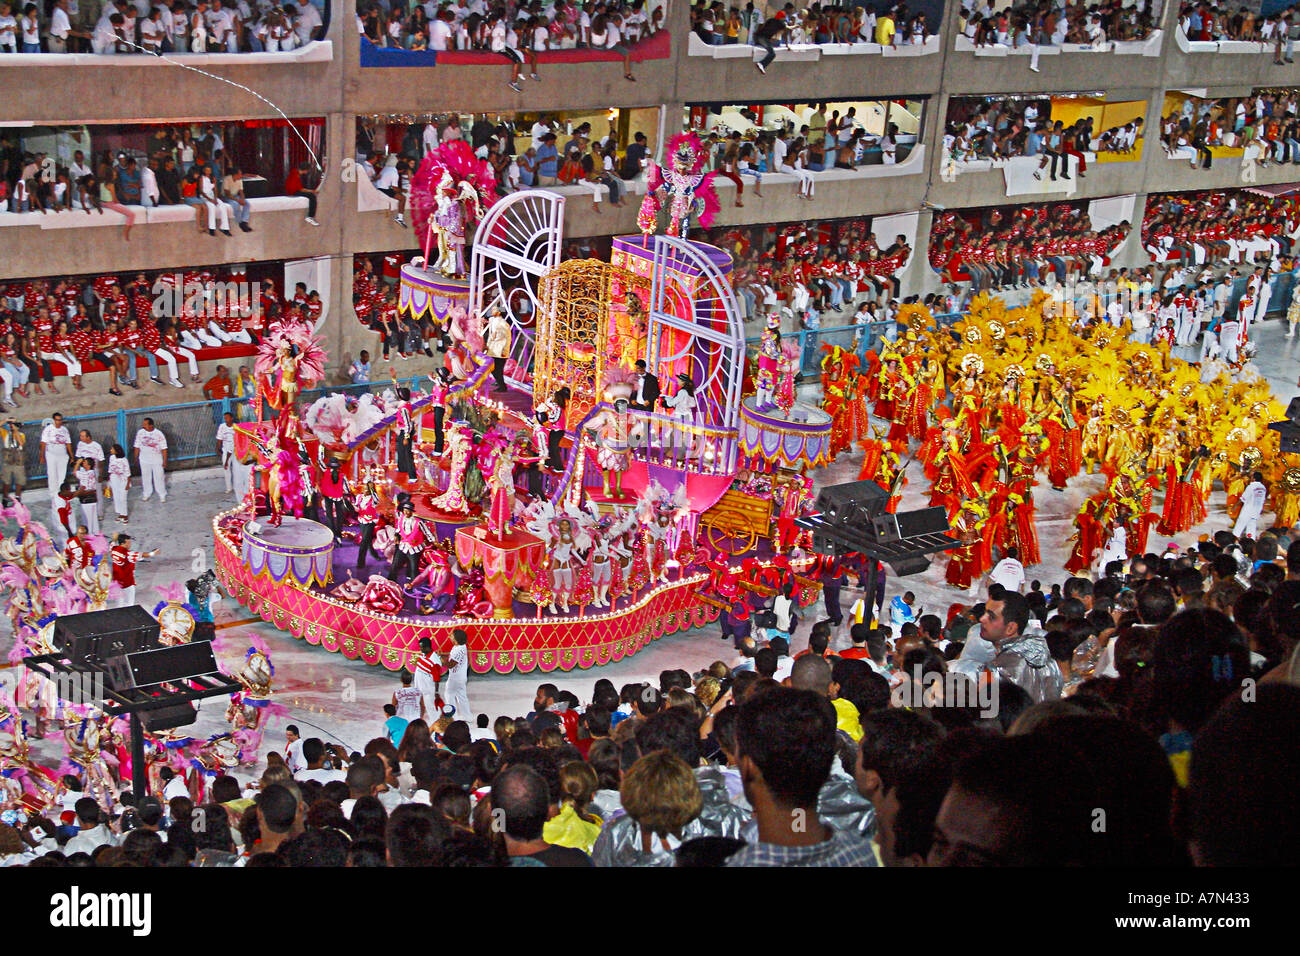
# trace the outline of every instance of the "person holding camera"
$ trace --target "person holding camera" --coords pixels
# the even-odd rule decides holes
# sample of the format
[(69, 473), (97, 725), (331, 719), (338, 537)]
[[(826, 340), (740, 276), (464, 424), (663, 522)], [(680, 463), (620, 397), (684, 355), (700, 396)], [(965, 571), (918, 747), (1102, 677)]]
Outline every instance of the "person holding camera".
[(332, 781), (345, 781), (346, 773), (344, 769), (348, 762), (347, 752), (338, 744), (325, 744), (318, 738), (309, 738), (303, 741), (302, 754), (307, 763), (307, 768), (295, 774), (295, 780), (300, 781), (315, 780), (323, 785)]

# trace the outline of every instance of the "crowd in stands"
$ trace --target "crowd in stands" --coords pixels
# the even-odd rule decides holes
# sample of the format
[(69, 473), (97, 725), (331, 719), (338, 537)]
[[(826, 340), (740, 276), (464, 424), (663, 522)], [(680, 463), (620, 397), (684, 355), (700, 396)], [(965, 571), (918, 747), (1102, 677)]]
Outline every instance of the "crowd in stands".
[(770, 228), (716, 230), (709, 240), (734, 253), (735, 261), (732, 277), (745, 321), (765, 321), (767, 316), (785, 311), (800, 329), (822, 328), (829, 313), (848, 314), (834, 325), (846, 325), (850, 314), (855, 324), (886, 322), (896, 311), (901, 273), (910, 261), (911, 249), (904, 235), (881, 246), (867, 219), (856, 219), (827, 223), (806, 222)]
[(800, 197), (811, 200), (815, 197), (815, 173), (834, 168), (852, 171), (864, 165), (895, 165), (900, 157), (900, 131), (897, 123), (889, 122), (881, 135), (870, 134), (858, 117), (855, 106), (850, 106), (843, 112), (820, 102), (805, 123), (797, 125), (784, 120), (777, 129), (752, 129), (747, 133), (722, 127), (702, 136), (711, 151), (709, 167), (737, 185), (735, 204), (742, 207), (745, 181), (752, 179), (756, 195), (761, 196), (762, 175), (777, 172), (797, 176)]
[[(599, 678), (585, 695), (565, 675), (539, 684), (527, 714), (465, 719), (428, 714), (427, 693), (404, 671), (367, 744), (355, 752), (289, 724), (258, 779), (219, 774), (199, 793), (171, 768), (161, 771), (162, 792), (136, 802), (128, 790), (103, 809), (74, 772), (61, 777), (56, 808), (0, 830), (0, 865), (57, 867), (538, 866), (1230, 866), (1290, 864), (1300, 848), (1293, 796), (1300, 785), (1300, 616), (1300, 542), (1291, 528), (1239, 539), (1224, 531), (1186, 551), (1139, 555), (1049, 587), (1027, 581), (1011, 549), (985, 583), (984, 601), (924, 614), (911, 593), (897, 594), (879, 627), (853, 621), (839, 606), (854, 568), (827, 566), (826, 618), (802, 626), (798, 614), (818, 615), (781, 595), (745, 617), (722, 618), (736, 655), (695, 673), (667, 668), (654, 683), (615, 684)], [(1106, 827), (1096, 827), (1097, 807), (1106, 808)]]
[(1275, 65), (1281, 65), (1292, 62), (1294, 40), (1300, 32), (1300, 9), (1293, 5), (1270, 14), (1264, 14), (1245, 5), (1241, 5), (1234, 11), (1229, 3), (1183, 3), (1180, 9), (1178, 27), (1190, 41), (1239, 41), (1260, 43), (1262, 51), (1273, 52)]
[(39, 5), (12, 0), (0, 3), (0, 53), (45, 53), (140, 54), (274, 52), (289, 51), (323, 38), (326, 28), (319, 8), (309, 0), (281, 4), (268, 0), (180, 0), (170, 3), (160, 0), (63, 0)]
[(1108, 0), (1098, 3), (1064, 3), (1047, 0), (1028, 0), (1003, 6), (993, 0), (962, 0), (961, 34), (978, 46), (1027, 47), (1072, 44), (1087, 45), (1098, 51), (1109, 50), (1113, 41), (1144, 41), (1158, 26), (1159, 14), (1148, 0), (1127, 4), (1121, 0)]
[(1061, 284), (1070, 276), (1098, 276), (1109, 263), (1109, 256), (1130, 231), (1127, 221), (1095, 231), (1083, 202), (1020, 206), (1007, 211), (991, 208), (963, 214), (948, 212), (935, 215), (930, 236), (929, 262), (945, 283), (970, 280), (972, 292), (1045, 285), (1050, 274)]
[[(195, 126), (159, 126), (149, 137), (144, 150), (74, 151), (70, 164), (60, 163), (46, 153), (23, 150), (9, 134), (0, 135), (0, 211), (49, 213), (66, 210), (100, 215), (107, 208), (125, 215), (124, 238), (128, 240), (137, 214), (129, 207), (193, 206), (197, 225), (214, 237), (218, 229), (229, 238), (232, 224), (244, 232), (252, 232), (252, 209), (242, 185), (246, 177), (256, 177), (256, 172), (245, 172), (226, 152), (221, 132), (215, 125)], [(314, 226), (315, 196), (321, 177), (306, 160), (285, 179), (284, 194), (309, 198), (308, 222)]]
[(1291, 255), (1300, 236), (1300, 210), (1293, 201), (1257, 196), (1241, 190), (1153, 195), (1148, 200), (1142, 231), (1144, 247), (1159, 261), (1174, 258), (1197, 265), (1234, 265), (1259, 261), (1272, 264), (1276, 272), (1279, 257)]
[[(299, 282), (291, 295), (281, 295), (270, 276), (250, 282), (244, 266), (225, 267), (16, 281), (0, 284), (0, 375), (6, 404), (13, 408), (14, 396), (43, 395), (46, 388), (57, 394), (56, 378), (68, 377), (76, 391), (84, 389), (83, 377), (104, 370), (110, 394), (121, 396), (120, 386), (140, 387), (137, 367), (148, 366), (150, 382), (162, 386), (159, 365), (165, 367), (171, 387), (185, 388), (179, 366), (187, 364), (191, 383), (201, 384), (198, 361), (251, 354), (268, 322), (290, 310), (313, 322), (321, 319), (323, 306), (319, 294)], [(243, 368), (235, 397), (252, 397), (252, 379)]]
[[(632, 181), (640, 179), (652, 157), (646, 135), (638, 131), (625, 147), (612, 123), (604, 136), (596, 137), (590, 122), (571, 125), (550, 114), (541, 114), (528, 130), (503, 117), (450, 114), (426, 123), (409, 125), (392, 152), (388, 152), (371, 119), (359, 118), (355, 162), (377, 188), (399, 202), (395, 220), (402, 225), (411, 177), (418, 168), (423, 154), (452, 139), (466, 140), (493, 170), (498, 194), (503, 196), (523, 188), (576, 185), (590, 189), (596, 212), (606, 192), (613, 206), (625, 205)], [(735, 205), (742, 207), (745, 185), (752, 185), (755, 196), (762, 197), (763, 175), (775, 172), (796, 176), (798, 195), (811, 201), (815, 198), (816, 173), (832, 168), (852, 170), (866, 164), (894, 165), (904, 149), (897, 124), (890, 123), (882, 135), (868, 134), (851, 106), (842, 114), (820, 103), (808, 121), (797, 130), (785, 123), (779, 129), (700, 133), (710, 152), (706, 167), (736, 184)]]
[(1161, 140), (1169, 158), (1189, 158), (1191, 167), (1212, 168), (1212, 146), (1250, 150), (1253, 143), (1252, 157), (1264, 168), (1271, 163), (1300, 163), (1300, 95), (1292, 89), (1259, 89), (1247, 97), (1211, 99), (1185, 98), (1181, 105), (1175, 107), (1162, 119)]
[(750, 2), (742, 8), (715, 0), (698, 0), (691, 8), (691, 30), (709, 45), (745, 44), (769, 48), (779, 39), (782, 46), (872, 43), (895, 48), (909, 44), (922, 45), (937, 27), (928, 23), (925, 12), (910, 13), (905, 3), (865, 4), (813, 4), (801, 11), (789, 2), (770, 16)]
[[(499, 54), (518, 66), (529, 65), (531, 70), (521, 73), (538, 81), (537, 54), (550, 50), (609, 50), (626, 55), (632, 45), (662, 29), (667, 3), (643, 0), (586, 2), (579, 0), (557, 0), (553, 3), (474, 0), (433, 0), (409, 6), (377, 0), (358, 4), (357, 21), (358, 31), (376, 46), (395, 49), (446, 51), (476, 51)], [(514, 73), (512, 83), (519, 81), (520, 72)]]
[(1045, 169), (1053, 180), (1070, 178), (1070, 158), (1076, 159), (1075, 172), (1082, 177), (1086, 176), (1085, 152), (1133, 155), (1139, 150), (1143, 123), (1141, 118), (1101, 131), (1096, 131), (1093, 116), (1083, 116), (1066, 127), (1060, 119), (1052, 121), (1052, 99), (1009, 99), (1001, 96), (965, 101), (954, 99), (949, 110), (950, 118), (944, 141), (945, 151), (957, 163), (983, 160), (1004, 161), (1014, 157), (1042, 157), (1036, 176), (1040, 180)]

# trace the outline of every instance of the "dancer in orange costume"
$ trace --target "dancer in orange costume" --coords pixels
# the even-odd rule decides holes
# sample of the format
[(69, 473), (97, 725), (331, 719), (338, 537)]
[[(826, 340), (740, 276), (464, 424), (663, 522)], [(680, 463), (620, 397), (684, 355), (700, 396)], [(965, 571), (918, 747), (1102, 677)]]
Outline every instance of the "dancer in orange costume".
[(1167, 475), (1165, 502), (1157, 529), (1161, 534), (1170, 536), (1188, 530), (1205, 519), (1207, 515), (1206, 503), (1195, 480), (1197, 466), (1204, 460), (1209, 458), (1209, 449), (1202, 444), (1180, 470), (1178, 460), (1170, 461), (1166, 467)]
[(1096, 555), (1102, 544), (1103, 523), (1100, 517), (1104, 509), (1104, 501), (1106, 496), (1102, 493), (1090, 497), (1081, 508), (1075, 519), (1076, 530), (1072, 552), (1064, 567), (1073, 575), (1089, 570)]
[(942, 394), (943, 384), (942, 365), (918, 354), (911, 354), (904, 361), (913, 382), (906, 403), (902, 419), (907, 437), (921, 441), (926, 438), (928, 417), (937, 395)]
[(960, 449), (960, 434), (955, 421), (947, 419), (941, 429), (940, 446), (931, 470), (933, 483), (929, 502), (931, 506), (945, 506), (950, 520), (956, 515), (963, 502), (976, 496), (976, 487), (970, 476), (966, 459)]
[(962, 433), (964, 445), (969, 449), (970, 443), (981, 441), (983, 433), (984, 413), (984, 390), (980, 377), (985, 369), (983, 359), (975, 353), (969, 353), (962, 358), (960, 365), (962, 376), (954, 385), (952, 391), (952, 406)]
[(860, 410), (859, 360), (856, 355), (837, 346), (823, 345), (823, 350), (827, 352), (821, 363), (821, 374), (823, 394), (822, 407), (832, 419), (830, 452), (833, 457), (848, 449), (866, 426), (864, 410)]
[(952, 535), (962, 542), (962, 546), (951, 551), (945, 575), (946, 582), (955, 587), (966, 589), (973, 587), (981, 580), (986, 570), (980, 562), (981, 540), (980, 529), (987, 519), (987, 510), (978, 498), (963, 502), (952, 526)]

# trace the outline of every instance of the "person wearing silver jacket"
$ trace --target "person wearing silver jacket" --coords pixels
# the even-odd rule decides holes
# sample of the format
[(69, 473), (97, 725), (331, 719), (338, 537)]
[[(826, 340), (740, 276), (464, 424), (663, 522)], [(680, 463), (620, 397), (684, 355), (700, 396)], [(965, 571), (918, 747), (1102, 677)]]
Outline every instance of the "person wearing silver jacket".
[(741, 831), (750, 819), (750, 812), (733, 804), (721, 776), (714, 767), (699, 767), (695, 772), (703, 800), (699, 814), (682, 828), (678, 836), (643, 841), (641, 824), (625, 812), (606, 823), (596, 841), (592, 851), (592, 862), (597, 867), (650, 866), (675, 866), (675, 850), (684, 842), (698, 837), (715, 836), (741, 838)]
[(1063, 685), (1063, 675), (1050, 653), (1043, 630), (1029, 627), (1029, 606), (1022, 594), (1002, 590), (999, 601), (991, 594), (980, 622), (981, 636), (998, 648), (991, 665), (994, 674), (1000, 678), (1004, 677), (1022, 688), (1034, 703), (1060, 698)]

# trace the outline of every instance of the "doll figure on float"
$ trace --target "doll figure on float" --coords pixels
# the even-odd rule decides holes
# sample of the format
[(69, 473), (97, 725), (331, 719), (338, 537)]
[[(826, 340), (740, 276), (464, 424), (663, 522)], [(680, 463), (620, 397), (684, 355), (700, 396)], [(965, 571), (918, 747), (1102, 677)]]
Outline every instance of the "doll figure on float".
[(602, 471), (603, 481), (602, 493), (606, 500), (627, 500), (622, 485), (623, 476), (630, 466), (633, 427), (629, 414), (629, 401), (633, 391), (635, 376), (625, 369), (615, 368), (605, 372), (603, 399), (608, 406), (589, 422), (588, 435), (598, 443), (597, 462)]

